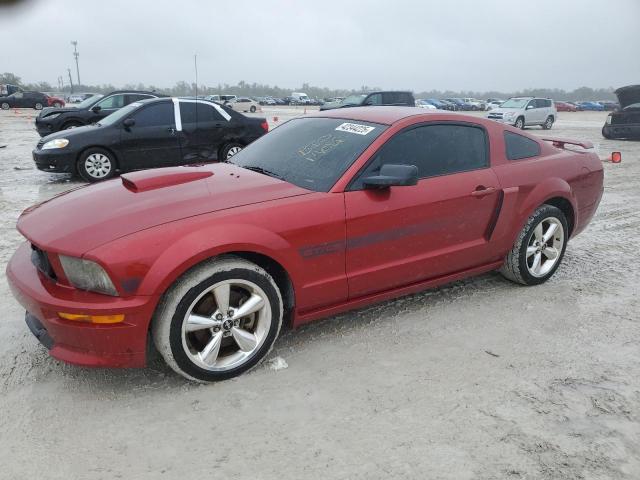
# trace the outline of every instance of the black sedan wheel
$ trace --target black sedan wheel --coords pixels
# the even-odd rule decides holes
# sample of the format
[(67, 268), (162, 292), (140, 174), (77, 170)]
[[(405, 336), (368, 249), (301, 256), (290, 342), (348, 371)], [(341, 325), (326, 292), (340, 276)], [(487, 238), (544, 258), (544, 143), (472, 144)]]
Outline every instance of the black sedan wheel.
[(35, 102), (34, 108), (37, 110), (42, 110), (43, 108), (43, 104), (39, 102), (37, 102), (36, 104)]
[(10, 107), (9, 103), (5, 102), (4, 101), (1, 105), (1, 108), (4, 110), (8, 110)]
[(77, 165), (77, 171), (83, 179), (91, 183), (105, 180), (114, 176), (116, 167), (115, 159), (111, 153), (103, 149), (97, 148), (91, 148), (82, 153)]
[(220, 158), (222, 161), (226, 161), (239, 152), (243, 149), (242, 145), (238, 143), (231, 143), (224, 146), (221, 152)]

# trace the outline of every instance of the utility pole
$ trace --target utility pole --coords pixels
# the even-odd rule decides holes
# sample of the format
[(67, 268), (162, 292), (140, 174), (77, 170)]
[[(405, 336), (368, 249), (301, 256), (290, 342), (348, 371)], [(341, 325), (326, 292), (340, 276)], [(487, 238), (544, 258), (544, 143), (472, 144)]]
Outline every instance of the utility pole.
[(68, 68), (68, 73), (70, 84), (70, 94), (73, 94), (73, 83), (72, 79), (71, 72), (70, 68)]
[(77, 44), (78, 42), (74, 40), (75, 41), (71, 41), (71, 43), (74, 47), (74, 52), (73, 54), (75, 59), (77, 74), (77, 81), (78, 85), (81, 85), (79, 70), (79, 64), (78, 62), (79, 54), (77, 51)]
[(62, 76), (58, 76), (58, 90), (59, 92), (63, 92), (64, 85), (63, 84), (63, 78)]

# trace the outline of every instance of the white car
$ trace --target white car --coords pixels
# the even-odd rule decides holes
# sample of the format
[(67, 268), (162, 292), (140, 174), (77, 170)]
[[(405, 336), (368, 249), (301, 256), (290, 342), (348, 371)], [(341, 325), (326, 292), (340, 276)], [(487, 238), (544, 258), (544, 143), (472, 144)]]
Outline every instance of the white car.
[(551, 129), (557, 117), (557, 111), (554, 102), (550, 99), (530, 97), (512, 97), (506, 101), (499, 107), (494, 109), (487, 113), (486, 117), (493, 120), (515, 126), (516, 128), (523, 129), (528, 126), (538, 125), (547, 130)]
[(424, 100), (417, 100), (416, 103), (416, 107), (417, 107), (430, 110), (436, 110), (437, 108), (432, 104)]
[(226, 103), (226, 105), (236, 111), (243, 112), (249, 112), (253, 113), (257, 111), (260, 107), (258, 103), (250, 98), (244, 97), (240, 97), (234, 101), (230, 101)]

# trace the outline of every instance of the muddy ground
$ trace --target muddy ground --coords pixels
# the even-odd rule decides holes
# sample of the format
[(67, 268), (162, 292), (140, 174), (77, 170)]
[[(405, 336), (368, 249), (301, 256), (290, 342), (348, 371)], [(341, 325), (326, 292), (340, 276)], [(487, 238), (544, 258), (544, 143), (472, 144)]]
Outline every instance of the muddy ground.
[[(22, 310), (10, 294), (3, 274), (0, 281), (0, 479), (155, 479), (159, 478), (348, 479), (640, 479), (640, 313), (638, 261), (640, 257), (640, 142), (606, 141), (599, 135), (606, 113), (562, 113), (552, 134), (592, 140), (602, 157), (617, 149), (623, 153), (622, 165), (606, 164), (606, 191), (596, 218), (585, 232), (570, 242), (563, 264), (551, 281), (539, 287), (519, 287), (493, 273), (322, 321), (281, 336), (269, 358), (283, 357), (289, 368), (274, 371), (266, 364), (235, 380), (204, 386), (185, 382), (155, 358), (146, 370), (94, 370), (65, 365), (53, 360), (27, 329)], [(77, 179), (35, 171), (29, 154), (39, 137), (33, 129), (33, 110), (0, 112), (0, 175), (0, 266), (2, 270), (21, 239), (14, 227), (17, 216), (25, 207), (79, 184)], [(264, 112), (272, 124), (303, 111), (270, 108)]]

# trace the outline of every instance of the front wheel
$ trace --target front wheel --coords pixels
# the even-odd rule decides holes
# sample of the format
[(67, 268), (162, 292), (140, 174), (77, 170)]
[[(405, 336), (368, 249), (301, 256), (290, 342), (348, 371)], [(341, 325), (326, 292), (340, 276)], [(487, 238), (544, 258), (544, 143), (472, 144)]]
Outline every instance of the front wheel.
[(548, 116), (545, 122), (542, 126), (543, 129), (545, 130), (549, 130), (552, 128), (554, 121), (553, 117), (552, 116)]
[(525, 125), (524, 117), (518, 117), (518, 118), (514, 124), (515, 128), (522, 129), (524, 129)]
[(283, 303), (278, 287), (273, 279), (265, 270), (250, 262), (234, 256), (227, 256), (205, 262), (183, 275), (164, 296), (152, 322), (152, 335), (155, 346), (170, 367), (179, 374), (189, 379), (205, 382), (224, 380), (240, 375), (260, 363), (270, 351), (279, 333), (282, 322)]
[(83, 179), (91, 183), (105, 180), (114, 176), (116, 167), (115, 159), (112, 153), (100, 148), (91, 148), (82, 153), (77, 165), (77, 171)]
[(62, 108), (62, 104), (59, 102), (55, 102), (53, 105), (54, 108)]
[(545, 204), (537, 209), (529, 218), (506, 257), (500, 271), (508, 280), (526, 285), (536, 285), (547, 281), (556, 271), (564, 255), (568, 238), (568, 226), (566, 218), (562, 211), (556, 207)]

